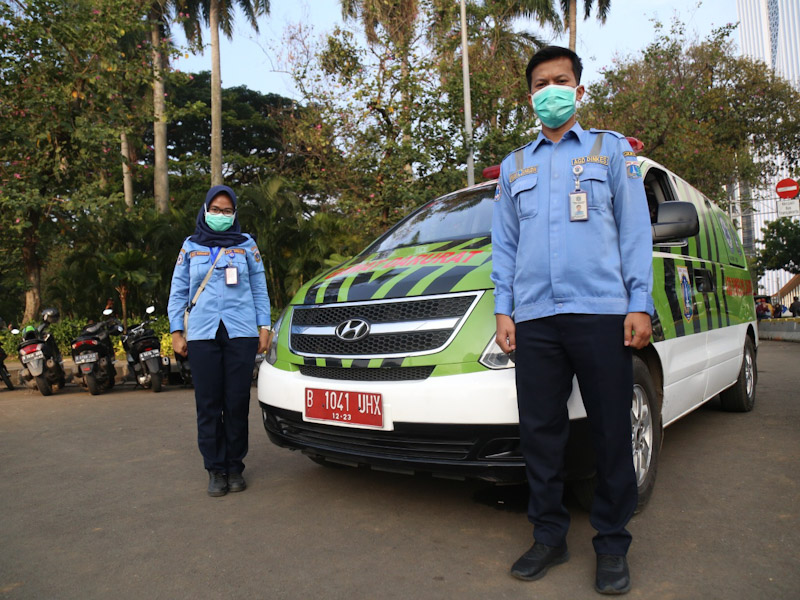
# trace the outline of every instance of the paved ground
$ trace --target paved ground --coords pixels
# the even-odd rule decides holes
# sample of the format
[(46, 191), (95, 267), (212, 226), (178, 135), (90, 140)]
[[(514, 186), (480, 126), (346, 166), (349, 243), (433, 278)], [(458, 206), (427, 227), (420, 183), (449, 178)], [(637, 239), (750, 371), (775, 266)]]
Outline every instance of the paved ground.
[[(0, 391), (0, 597), (48, 599), (230, 598), (323, 599), (435, 599), (598, 598), (592, 588), (594, 565), (588, 516), (575, 507), (569, 541), (572, 559), (535, 583), (518, 582), (507, 574), (509, 566), (532, 542), (518, 487), (492, 494), (477, 484), (362, 471), (326, 469), (268, 442), (253, 398), (247, 492), (214, 499), (205, 495), (206, 476), (196, 448), (192, 391), (170, 386), (158, 395), (125, 384), (106, 395), (91, 396), (74, 384), (46, 399), (33, 390)], [(797, 393), (800, 344), (763, 341), (759, 355), (760, 377), (756, 409), (748, 414), (723, 413), (715, 400), (666, 430), (656, 490), (649, 507), (630, 524), (635, 539), (629, 556), (635, 585), (628, 598), (683, 599), (800, 598), (800, 494), (798, 462), (800, 455), (800, 400)]]

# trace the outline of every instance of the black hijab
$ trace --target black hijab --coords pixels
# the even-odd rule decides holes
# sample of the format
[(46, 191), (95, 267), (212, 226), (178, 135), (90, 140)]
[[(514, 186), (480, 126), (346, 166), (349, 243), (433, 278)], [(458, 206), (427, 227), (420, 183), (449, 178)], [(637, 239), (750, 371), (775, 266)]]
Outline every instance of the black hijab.
[(205, 211), (211, 202), (218, 194), (223, 193), (227, 195), (231, 200), (235, 211), (237, 208), (237, 198), (235, 193), (230, 187), (222, 185), (212, 187), (208, 192), (205, 201), (198, 214), (196, 221), (196, 228), (194, 234), (190, 236), (190, 240), (197, 244), (209, 247), (234, 247), (246, 241), (247, 237), (241, 233), (241, 229), (237, 214), (231, 227), (227, 231), (217, 232), (212, 230), (205, 221)]

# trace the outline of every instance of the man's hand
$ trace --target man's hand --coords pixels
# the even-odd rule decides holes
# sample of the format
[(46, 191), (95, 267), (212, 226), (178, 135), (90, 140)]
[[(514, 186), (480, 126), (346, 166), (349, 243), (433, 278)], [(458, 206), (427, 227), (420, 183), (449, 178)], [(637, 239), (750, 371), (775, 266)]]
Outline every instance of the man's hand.
[(272, 341), (272, 336), (273, 332), (271, 330), (261, 329), (259, 331), (259, 341), (257, 353), (261, 354), (269, 351)]
[(624, 321), (624, 345), (633, 347), (635, 349), (641, 349), (648, 345), (652, 331), (651, 319), (649, 314), (642, 312), (633, 312), (627, 314)]
[(188, 348), (187, 343), (182, 331), (176, 331), (172, 333), (172, 345), (174, 353), (181, 356), (186, 357), (188, 353)]
[(501, 314), (496, 314), (496, 343), (500, 346), (501, 350), (507, 354), (516, 349), (515, 330), (515, 325), (513, 320), (510, 316)]

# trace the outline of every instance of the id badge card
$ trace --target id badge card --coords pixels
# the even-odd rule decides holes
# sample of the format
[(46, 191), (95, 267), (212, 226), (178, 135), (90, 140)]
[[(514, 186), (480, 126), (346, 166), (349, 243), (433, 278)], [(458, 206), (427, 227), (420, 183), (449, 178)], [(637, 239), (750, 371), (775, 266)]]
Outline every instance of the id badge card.
[(587, 193), (581, 190), (577, 190), (569, 193), (570, 215), (570, 221), (584, 221), (588, 220), (588, 204)]
[(225, 279), (226, 285), (231, 286), (238, 285), (238, 269), (234, 266), (228, 266), (225, 270)]

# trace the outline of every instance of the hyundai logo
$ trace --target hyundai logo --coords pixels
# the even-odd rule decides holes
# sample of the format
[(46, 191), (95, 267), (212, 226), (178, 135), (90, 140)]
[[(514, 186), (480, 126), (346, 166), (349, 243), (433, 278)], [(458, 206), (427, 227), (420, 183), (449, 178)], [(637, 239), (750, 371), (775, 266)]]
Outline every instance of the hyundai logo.
[(370, 326), (369, 323), (361, 319), (350, 319), (339, 324), (335, 329), (335, 333), (338, 338), (347, 341), (357, 341), (367, 336), (370, 330)]

